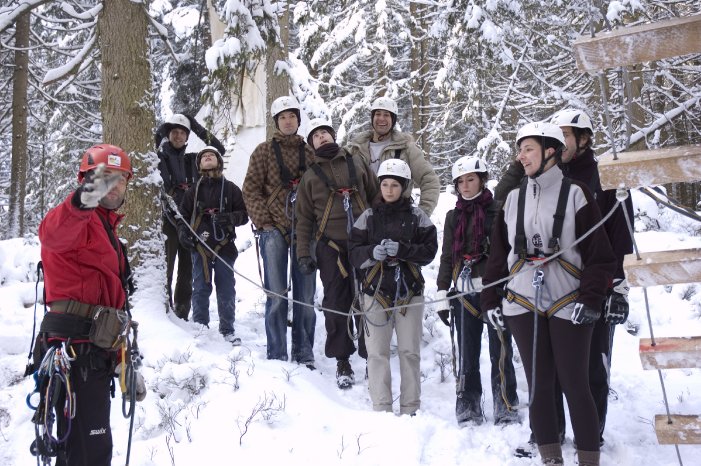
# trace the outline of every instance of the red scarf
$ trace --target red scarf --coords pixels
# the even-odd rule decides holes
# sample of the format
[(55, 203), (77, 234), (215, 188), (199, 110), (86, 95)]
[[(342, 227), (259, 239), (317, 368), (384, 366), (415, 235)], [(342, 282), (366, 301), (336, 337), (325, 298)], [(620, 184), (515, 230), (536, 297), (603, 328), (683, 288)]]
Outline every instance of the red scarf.
[[(465, 200), (459, 193), (455, 209), (458, 215), (454, 231), (452, 252), (453, 260), (453, 264), (457, 263), (462, 260), (463, 254), (467, 253), (473, 255), (481, 254), (481, 246), (485, 233), (486, 208), (493, 202), (493, 196), (491, 190), (484, 189), (477, 197), (470, 200)], [(471, 215), (473, 219), (472, 243), (469, 249), (465, 250), (464, 243)]]

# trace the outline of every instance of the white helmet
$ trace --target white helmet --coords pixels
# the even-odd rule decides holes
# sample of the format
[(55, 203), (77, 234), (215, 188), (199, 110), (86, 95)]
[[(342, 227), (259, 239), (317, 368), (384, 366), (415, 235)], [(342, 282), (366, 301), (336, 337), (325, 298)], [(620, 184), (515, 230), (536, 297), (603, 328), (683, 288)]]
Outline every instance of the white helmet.
[(454, 181), (462, 175), (470, 173), (487, 173), (487, 166), (484, 160), (475, 156), (465, 156), (458, 159), (452, 167), (452, 180)]
[(575, 109), (566, 109), (558, 112), (551, 118), (550, 123), (554, 124), (561, 127), (565, 126), (587, 129), (593, 134), (593, 127), (589, 116), (583, 111)]
[(189, 134), (191, 130), (190, 120), (186, 116), (182, 114), (174, 114), (166, 121), (165, 126), (169, 133), (173, 128), (178, 127), (185, 130)]
[(271, 106), (271, 116), (276, 120), (277, 115), (282, 112), (288, 110), (293, 111), (297, 115), (299, 123), (300, 117), (300, 104), (294, 96), (283, 96), (274, 100)]
[(308, 132), (307, 141), (309, 145), (313, 147), (312, 138), (313, 133), (318, 129), (323, 128), (327, 129), (334, 139), (335, 141), (336, 135), (332, 125), (331, 121), (324, 118), (316, 118), (311, 120), (309, 124), (310, 128)]
[(223, 158), (221, 154), (218, 149), (212, 146), (206, 146), (199, 151), (196, 157), (196, 165), (199, 171), (202, 156), (206, 153), (209, 152), (213, 153), (216, 157), (218, 162), (218, 170), (223, 170)]
[(408, 164), (402, 160), (393, 158), (394, 159), (388, 159), (380, 164), (377, 174), (378, 178), (385, 176), (396, 178), (402, 178), (406, 180), (411, 180), (411, 171)]
[(559, 126), (551, 123), (543, 122), (533, 122), (527, 124), (520, 128), (517, 134), (517, 147), (523, 139), (529, 137), (534, 137), (539, 138), (543, 137), (548, 138), (552, 138), (560, 142), (564, 147), (565, 143), (565, 139), (562, 131)]
[(396, 117), (398, 113), (398, 107), (396, 102), (392, 99), (388, 97), (379, 97), (373, 102), (370, 109), (372, 114), (377, 110), (385, 110), (391, 113)]

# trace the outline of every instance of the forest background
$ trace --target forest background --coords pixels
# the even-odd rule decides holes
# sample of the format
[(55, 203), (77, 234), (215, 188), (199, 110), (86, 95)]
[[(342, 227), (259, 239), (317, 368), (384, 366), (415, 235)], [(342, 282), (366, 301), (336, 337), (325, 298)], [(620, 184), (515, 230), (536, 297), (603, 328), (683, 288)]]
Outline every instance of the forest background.
[[(578, 38), (618, 28), (700, 13), (701, 2), (665, 0), (598, 1), (594, 0), (435, 0), (273, 1), (269, 0), (95, 1), (11, 0), (0, 14), (0, 239), (34, 235), (42, 216), (75, 186), (76, 161), (88, 146), (102, 141), (119, 145), (132, 154), (137, 175), (127, 207), (126, 236), (135, 263), (161, 263), (160, 210), (153, 135), (155, 127), (173, 112), (196, 114), (215, 131), (232, 155), (241, 131), (261, 123), (271, 135), (273, 121), (265, 115), (272, 99), (292, 92), (301, 102), (307, 117), (330, 117), (342, 142), (368, 126), (370, 102), (383, 94), (398, 100), (401, 131), (412, 133), (443, 180), (448, 181), (450, 164), (463, 155), (478, 154), (487, 160), (496, 176), (514, 154), (514, 135), (523, 123), (543, 119), (565, 106), (586, 109), (596, 126), (596, 152), (617, 151), (701, 143), (701, 54), (696, 54), (613, 69), (594, 76), (577, 70), (571, 44)], [(691, 208), (698, 207), (698, 183), (668, 186), (669, 193)], [(253, 88), (265, 101), (250, 96)]]

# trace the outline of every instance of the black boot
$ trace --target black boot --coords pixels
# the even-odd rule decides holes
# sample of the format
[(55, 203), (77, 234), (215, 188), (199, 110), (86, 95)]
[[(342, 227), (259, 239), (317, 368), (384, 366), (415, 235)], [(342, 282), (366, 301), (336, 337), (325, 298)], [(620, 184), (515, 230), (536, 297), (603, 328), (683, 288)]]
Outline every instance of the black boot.
[(464, 426), (470, 423), (477, 425), (481, 425), (484, 420), (484, 416), (482, 410), (480, 400), (470, 400), (465, 392), (458, 392), (456, 400), (456, 418), (459, 426)]
[(348, 359), (337, 359), (337, 371), (336, 376), (337, 380), (337, 384), (340, 389), (347, 389), (351, 388), (354, 383), (354, 373), (352, 369), (351, 365)]

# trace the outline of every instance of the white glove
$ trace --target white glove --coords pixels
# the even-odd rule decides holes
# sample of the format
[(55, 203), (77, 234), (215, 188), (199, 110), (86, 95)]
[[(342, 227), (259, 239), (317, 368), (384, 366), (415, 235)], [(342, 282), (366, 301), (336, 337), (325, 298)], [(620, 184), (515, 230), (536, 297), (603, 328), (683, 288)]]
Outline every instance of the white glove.
[(436, 292), (435, 299), (436, 303), (435, 303), (437, 311), (448, 310), (450, 309), (449, 301), (447, 298), (447, 290), (440, 290)]
[(87, 208), (94, 208), (98, 206), (100, 200), (115, 187), (124, 175), (119, 171), (109, 174), (104, 174), (105, 164), (101, 162), (92, 173), (87, 176), (84, 183), (81, 187), (80, 199), (82, 207)]
[(384, 246), (382, 245), (378, 245), (376, 246), (375, 246), (372, 252), (372, 256), (374, 260), (380, 261), (384, 261), (387, 257), (387, 252)]
[(398, 252), (399, 247), (399, 243), (395, 241), (393, 241), (389, 239), (386, 239), (382, 241), (382, 245), (384, 246), (388, 256), (391, 257), (396, 257)]

